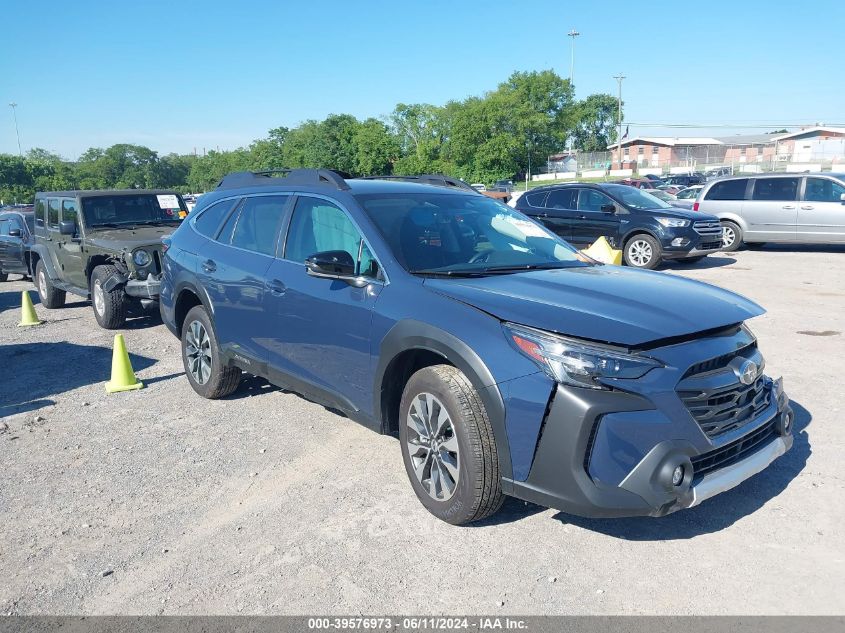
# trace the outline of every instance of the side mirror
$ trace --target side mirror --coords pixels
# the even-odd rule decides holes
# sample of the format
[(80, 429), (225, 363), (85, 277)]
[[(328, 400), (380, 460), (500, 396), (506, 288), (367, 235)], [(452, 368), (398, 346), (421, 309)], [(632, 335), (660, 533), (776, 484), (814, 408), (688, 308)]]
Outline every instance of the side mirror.
[(605, 213), (615, 213), (616, 209), (615, 205), (613, 204), (605, 204), (600, 207), (600, 210)]
[(76, 234), (76, 223), (73, 221), (61, 221), (59, 227), (59, 231), (61, 235), (72, 235)]
[(11, 237), (20, 237), (22, 236), (22, 232), (20, 228), (16, 228), (14, 229), (10, 229), (8, 235)]
[(845, 193), (844, 193), (840, 195), (840, 201), (844, 203), (845, 203)]
[(355, 262), (352, 257), (347, 251), (337, 250), (318, 252), (308, 257), (305, 261), (307, 274), (314, 277), (341, 280), (355, 287), (364, 287), (369, 283), (366, 279), (355, 275)]

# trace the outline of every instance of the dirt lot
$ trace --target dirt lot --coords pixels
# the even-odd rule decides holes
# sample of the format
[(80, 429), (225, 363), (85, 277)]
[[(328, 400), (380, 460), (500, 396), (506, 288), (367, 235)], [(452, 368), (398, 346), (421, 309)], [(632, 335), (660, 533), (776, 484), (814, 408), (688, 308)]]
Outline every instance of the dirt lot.
[(460, 529), (435, 520), (418, 503), (406, 479), (397, 440), (379, 436), (316, 405), (251, 378), (227, 401), (213, 402), (197, 398), (182, 375), (178, 343), (155, 318), (136, 318), (124, 332), (137, 374), (148, 384), (142, 391), (106, 396), (113, 335), (97, 327), (89, 304), (73, 299), (65, 309), (52, 311), (36, 306), (44, 326), (18, 329), (20, 292), (31, 284), (14, 280), (0, 287), (0, 612), (20, 614), (136, 614), (579, 613), (584, 614), (797, 613), (838, 614), (845, 612), (842, 588), (845, 575), (845, 477), (842, 470), (845, 441), (841, 379), (845, 372), (845, 248), (794, 250), (775, 248), (709, 258), (695, 267), (669, 267), (666, 272), (708, 281), (746, 294), (770, 310), (752, 322), (772, 376), (782, 375), (798, 415), (795, 447), (772, 467), (741, 486), (694, 509), (660, 519), (586, 520), (511, 500), (491, 522)]

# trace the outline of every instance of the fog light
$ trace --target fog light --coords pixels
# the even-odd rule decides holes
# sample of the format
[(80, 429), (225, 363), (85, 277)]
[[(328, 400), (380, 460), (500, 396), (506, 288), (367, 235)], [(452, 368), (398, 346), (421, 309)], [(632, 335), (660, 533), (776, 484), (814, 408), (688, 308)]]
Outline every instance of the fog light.
[(683, 465), (678, 465), (674, 470), (672, 476), (672, 484), (675, 486), (679, 486), (684, 481), (685, 470)]
[(689, 243), (689, 239), (685, 238), (676, 238), (672, 240), (671, 245), (677, 247), (681, 246), (685, 246)]

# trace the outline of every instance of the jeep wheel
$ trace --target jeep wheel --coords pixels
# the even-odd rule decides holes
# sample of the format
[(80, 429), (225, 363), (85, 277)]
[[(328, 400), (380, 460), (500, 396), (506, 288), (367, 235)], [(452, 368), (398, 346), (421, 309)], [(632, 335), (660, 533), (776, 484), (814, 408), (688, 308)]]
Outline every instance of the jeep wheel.
[(629, 239), (625, 246), (623, 253), (625, 263), (629, 266), (638, 268), (653, 269), (660, 263), (662, 255), (662, 248), (659, 242), (651, 236), (646, 234), (638, 234)]
[(182, 329), (181, 338), (182, 355), (185, 372), (192, 387), (200, 396), (210, 399), (222, 398), (231, 394), (237, 389), (241, 379), (241, 369), (236, 367), (225, 366), (221, 359), (219, 348), (211, 321), (203, 306), (196, 306), (187, 313)]
[(36, 267), (36, 284), (41, 304), (46, 308), (51, 309), (56, 309), (64, 306), (66, 299), (66, 291), (58, 289), (54, 287), (47, 272), (43, 260), (38, 260)]
[(119, 272), (116, 267), (109, 265), (102, 265), (95, 268), (91, 277), (90, 288), (92, 303), (96, 320), (100, 326), (106, 329), (119, 329), (126, 323), (126, 301), (122, 287), (113, 288), (110, 292), (103, 289), (103, 284), (111, 277)]
[(722, 251), (727, 252), (733, 252), (738, 250), (742, 244), (742, 230), (738, 225), (730, 221), (722, 221)]
[(448, 523), (459, 525), (489, 517), (500, 508), (504, 498), (501, 489), (497, 450), (491, 425), (481, 399), (464, 374), (452, 365), (436, 365), (419, 370), (410, 379), (405, 387), (400, 404), (399, 431), (402, 454), (406, 470), (416, 495), (429, 512)]

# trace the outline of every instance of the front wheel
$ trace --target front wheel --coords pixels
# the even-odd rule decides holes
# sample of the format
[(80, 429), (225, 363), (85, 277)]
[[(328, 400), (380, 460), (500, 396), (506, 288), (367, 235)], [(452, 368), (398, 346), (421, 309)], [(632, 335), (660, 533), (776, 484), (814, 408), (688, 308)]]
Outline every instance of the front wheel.
[(122, 287), (117, 287), (108, 292), (102, 287), (108, 279), (119, 272), (116, 267), (109, 265), (102, 265), (95, 268), (91, 277), (90, 291), (96, 320), (100, 326), (106, 329), (120, 329), (126, 322), (126, 301)]
[(722, 251), (727, 252), (733, 252), (738, 250), (742, 244), (742, 230), (736, 223), (729, 221), (722, 221)]
[(185, 372), (194, 391), (204, 398), (216, 399), (228, 396), (236, 390), (241, 380), (241, 370), (236, 367), (225, 366), (222, 361), (220, 351), (211, 321), (204, 307), (200, 305), (193, 308), (187, 314), (182, 328), (181, 341), (183, 363)]
[(51, 309), (56, 309), (64, 306), (66, 299), (66, 291), (55, 288), (52, 283), (42, 260), (38, 260), (36, 267), (36, 284), (41, 304), (46, 308)]
[(483, 519), (495, 513), (503, 502), (496, 444), (489, 418), (480, 397), (464, 374), (451, 365), (437, 365), (420, 369), (409, 380), (404, 389), (400, 405), (399, 434), (404, 465), (415, 493), (427, 510), (442, 520), (455, 525), (460, 525)]
[(629, 239), (625, 246), (623, 253), (625, 263), (629, 266), (637, 268), (653, 269), (660, 263), (662, 255), (662, 248), (660, 243), (654, 238), (647, 234), (638, 234)]

